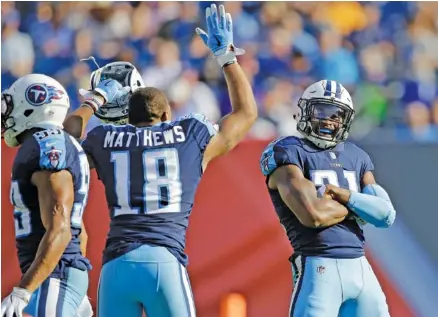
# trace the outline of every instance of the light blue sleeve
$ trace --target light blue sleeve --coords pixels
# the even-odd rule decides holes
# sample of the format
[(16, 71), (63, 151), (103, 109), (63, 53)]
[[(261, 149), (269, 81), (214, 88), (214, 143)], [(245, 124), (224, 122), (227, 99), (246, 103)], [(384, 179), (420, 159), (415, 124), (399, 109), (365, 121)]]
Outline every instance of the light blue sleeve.
[(393, 206), (388, 194), (379, 184), (372, 184), (364, 187), (362, 193), (352, 192), (347, 207), (362, 219), (376, 227), (383, 228), (387, 228), (391, 226), (395, 220), (396, 215), (396, 211)]

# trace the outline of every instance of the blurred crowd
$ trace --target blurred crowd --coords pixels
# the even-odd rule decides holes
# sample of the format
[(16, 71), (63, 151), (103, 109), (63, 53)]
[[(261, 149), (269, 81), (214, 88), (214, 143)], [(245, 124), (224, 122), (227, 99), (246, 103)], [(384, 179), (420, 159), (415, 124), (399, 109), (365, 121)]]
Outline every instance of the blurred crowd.
[[(351, 134), (355, 140), (376, 135), (401, 142), (438, 142), (438, 2), (247, 2), (226, 2), (226, 10), (232, 14), (234, 29), (234, 44), (247, 50), (239, 61), (251, 83), (259, 106), (260, 117), (251, 132), (252, 138), (272, 138), (279, 135), (296, 135), (293, 114), (298, 111), (296, 104), (304, 88), (313, 82), (322, 79), (338, 80), (352, 93), (356, 114)], [(176, 117), (191, 112), (203, 112), (211, 121), (216, 121), (231, 109), (225, 82), (220, 68), (194, 30), (197, 26), (205, 27), (204, 10), (211, 2), (1, 2), (2, 35), (1, 42), (1, 85), (4, 90), (18, 77), (32, 72), (43, 73), (56, 78), (65, 86), (71, 98), (73, 108), (80, 104), (78, 87), (87, 87), (90, 73), (95, 69), (94, 63), (78, 61), (93, 55), (100, 65), (117, 60), (129, 61), (139, 68), (146, 84), (166, 91)]]

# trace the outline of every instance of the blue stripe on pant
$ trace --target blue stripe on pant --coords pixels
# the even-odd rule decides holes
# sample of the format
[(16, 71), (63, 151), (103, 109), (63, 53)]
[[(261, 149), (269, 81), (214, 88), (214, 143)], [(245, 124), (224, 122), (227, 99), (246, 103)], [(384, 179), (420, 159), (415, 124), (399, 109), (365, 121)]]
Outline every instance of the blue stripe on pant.
[(24, 312), (34, 317), (76, 317), (78, 308), (86, 295), (88, 288), (88, 272), (79, 270), (74, 268), (66, 268), (65, 275), (62, 279), (50, 278), (44, 281), (40, 287), (33, 293), (29, 303), (25, 309)]
[(118, 317), (122, 316), (141, 317), (143, 309), (149, 317), (195, 317), (195, 308), (189, 280), (185, 267), (164, 247), (144, 245), (128, 253), (105, 264), (102, 269), (99, 283), (98, 296), (98, 317)]
[(296, 287), (294, 289), (291, 300), (290, 317), (385, 317), (389, 317), (388, 307), (385, 296), (373, 271), (365, 257), (353, 259), (336, 259), (316, 257), (305, 257), (298, 256), (293, 262), (292, 269)]

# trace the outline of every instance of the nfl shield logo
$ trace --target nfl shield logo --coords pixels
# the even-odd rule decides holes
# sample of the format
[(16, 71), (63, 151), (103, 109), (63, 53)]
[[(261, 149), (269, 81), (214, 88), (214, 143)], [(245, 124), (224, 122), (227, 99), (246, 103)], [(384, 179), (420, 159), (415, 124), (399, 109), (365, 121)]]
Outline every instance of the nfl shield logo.
[(317, 267), (317, 273), (319, 274), (323, 274), (325, 271), (325, 267), (321, 265)]
[(335, 153), (333, 152), (329, 152), (330, 157), (334, 160), (337, 158)]

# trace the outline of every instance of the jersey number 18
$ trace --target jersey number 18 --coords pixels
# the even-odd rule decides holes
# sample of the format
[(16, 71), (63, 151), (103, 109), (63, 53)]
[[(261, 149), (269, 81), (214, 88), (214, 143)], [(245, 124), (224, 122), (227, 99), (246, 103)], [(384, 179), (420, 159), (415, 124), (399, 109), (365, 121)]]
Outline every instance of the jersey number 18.
[[(181, 206), (182, 185), (180, 179), (180, 171), (178, 151), (172, 147), (168, 149), (161, 149), (153, 151), (149, 150), (144, 151), (142, 155), (143, 173), (144, 183), (142, 191), (143, 195), (143, 206), (145, 213), (150, 214), (174, 212), (181, 212)], [(116, 194), (118, 207), (114, 209), (114, 216), (126, 214), (136, 214), (140, 213), (140, 207), (134, 207), (131, 205), (130, 178), (130, 153), (126, 151), (111, 152), (111, 161), (114, 165), (115, 192)]]

